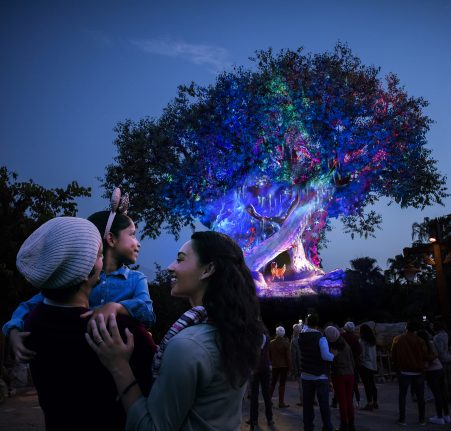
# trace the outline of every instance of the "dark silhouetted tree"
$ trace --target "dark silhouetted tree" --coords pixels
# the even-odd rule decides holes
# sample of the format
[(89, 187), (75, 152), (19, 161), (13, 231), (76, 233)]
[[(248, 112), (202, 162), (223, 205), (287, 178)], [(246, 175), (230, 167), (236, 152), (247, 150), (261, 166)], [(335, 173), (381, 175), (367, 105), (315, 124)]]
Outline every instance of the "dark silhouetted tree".
[(90, 196), (91, 189), (80, 186), (74, 181), (65, 188), (55, 188), (47, 189), (31, 181), (19, 182), (17, 173), (9, 172), (6, 167), (0, 167), (0, 224), (1, 228), (0, 249), (0, 323), (2, 324), (10, 318), (11, 313), (18, 303), (28, 298), (37, 291), (32, 288), (18, 272), (15, 265), (17, 252), (24, 241), (34, 230), (49, 219), (59, 216), (75, 216), (77, 212), (76, 198)]

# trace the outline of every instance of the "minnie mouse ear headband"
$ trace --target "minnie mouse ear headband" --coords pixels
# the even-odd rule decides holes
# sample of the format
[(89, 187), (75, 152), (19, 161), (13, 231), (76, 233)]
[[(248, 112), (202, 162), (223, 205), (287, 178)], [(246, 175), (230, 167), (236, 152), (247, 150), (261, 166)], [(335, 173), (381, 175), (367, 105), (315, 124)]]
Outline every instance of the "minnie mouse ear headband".
[(111, 198), (111, 208), (110, 212), (103, 237), (105, 240), (110, 230), (112, 225), (115, 217), (117, 213), (120, 213), (126, 215), (128, 210), (129, 202), (129, 196), (126, 192), (122, 197), (121, 194), (120, 188), (116, 187), (113, 192)]

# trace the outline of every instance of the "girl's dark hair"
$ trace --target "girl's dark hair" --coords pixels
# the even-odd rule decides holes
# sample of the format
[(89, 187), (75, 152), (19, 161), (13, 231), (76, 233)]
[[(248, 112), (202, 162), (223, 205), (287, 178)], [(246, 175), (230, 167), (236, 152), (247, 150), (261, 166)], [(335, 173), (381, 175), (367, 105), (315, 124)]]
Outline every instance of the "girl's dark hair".
[(220, 340), (220, 351), (225, 372), (232, 386), (236, 387), (244, 384), (255, 367), (259, 358), (263, 331), (262, 323), (259, 319), (259, 306), (254, 282), (249, 268), (246, 266), (241, 248), (227, 235), (211, 231), (203, 231), (192, 234), (192, 246), (198, 257), (201, 264), (206, 264), (213, 262), (215, 270), (208, 280), (208, 284), (203, 299), (203, 303), (212, 322), (218, 329)]
[[(95, 213), (88, 217), (88, 220), (92, 222), (96, 226), (99, 231), (102, 238), (103, 243), (103, 247), (104, 253), (108, 245), (104, 238), (105, 231), (110, 212), (108, 211), (100, 211)], [(132, 222), (132, 219), (126, 215), (120, 213), (116, 213), (110, 231), (115, 237), (119, 237), (120, 232), (130, 226)]]
[(360, 338), (364, 341), (368, 343), (369, 345), (374, 346), (376, 343), (376, 338), (373, 331), (372, 330), (369, 325), (363, 323), (360, 327)]

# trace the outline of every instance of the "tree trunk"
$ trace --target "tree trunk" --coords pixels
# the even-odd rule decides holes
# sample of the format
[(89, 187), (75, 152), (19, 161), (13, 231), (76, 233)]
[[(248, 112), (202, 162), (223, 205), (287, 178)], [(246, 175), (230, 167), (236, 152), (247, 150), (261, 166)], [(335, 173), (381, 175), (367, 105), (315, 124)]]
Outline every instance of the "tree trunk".
[(291, 262), (291, 266), (294, 272), (298, 273), (302, 271), (323, 271), (317, 267), (312, 263), (308, 260), (305, 254), (304, 246), (301, 239), (302, 235), (298, 235), (292, 248), (288, 250), (290, 256)]
[[(304, 230), (307, 226), (310, 215), (324, 206), (332, 194), (333, 185), (328, 184), (320, 186), (316, 185), (317, 189), (310, 185), (310, 189), (315, 192), (306, 193), (306, 202), (302, 199), (298, 199), (297, 203), (288, 215), (281, 225), (280, 230), (273, 235), (257, 245), (245, 255), (246, 262), (249, 268), (254, 271), (259, 271), (269, 262), (283, 252), (290, 249), (296, 243), (296, 239), (301, 237)], [(305, 258), (305, 253), (303, 247), (302, 242), (298, 241), (298, 252), (300, 259), (297, 264), (302, 266), (303, 264), (310, 265), (315, 269), (317, 268)]]

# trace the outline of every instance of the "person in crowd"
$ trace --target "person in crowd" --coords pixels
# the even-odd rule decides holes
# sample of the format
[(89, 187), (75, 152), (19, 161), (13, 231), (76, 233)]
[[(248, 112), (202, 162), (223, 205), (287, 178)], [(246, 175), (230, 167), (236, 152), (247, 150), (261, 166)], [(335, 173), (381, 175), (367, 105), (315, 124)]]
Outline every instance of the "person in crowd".
[(330, 349), (336, 353), (331, 366), (331, 377), (336, 397), (337, 397), (340, 414), (340, 424), (339, 431), (355, 431), (354, 418), (353, 393), (354, 381), (354, 361), (352, 351), (350, 347), (341, 335), (339, 330), (334, 326), (329, 326), (325, 328), (325, 335), (329, 343)]
[(329, 385), (330, 365), (334, 358), (334, 354), (330, 352), (327, 340), (322, 334), (318, 328), (319, 321), (317, 314), (311, 314), (307, 316), (305, 324), (299, 336), (299, 345), (301, 353), (301, 376), (303, 392), (303, 422), (305, 431), (312, 431), (314, 428), (314, 402), (315, 394), (317, 395), (324, 431), (333, 431), (330, 415), (329, 398)]
[(301, 355), (299, 345), (299, 335), (302, 328), (301, 324), (298, 323), (293, 325), (293, 330), (290, 345), (291, 359), (292, 373), (294, 377), (298, 383), (299, 393), (299, 403), (296, 404), (301, 407), (303, 404), (302, 386), (301, 375)]
[[(126, 265), (135, 264), (140, 250), (140, 244), (136, 237), (136, 230), (133, 220), (126, 215), (128, 203), (128, 194), (120, 198), (120, 190), (116, 189), (113, 194), (110, 212), (106, 211), (96, 212), (88, 218), (98, 229), (103, 239), (103, 250), (104, 258), (103, 267), (98, 284), (89, 299), (90, 308), (83, 317), (89, 317), (94, 318), (98, 313), (108, 316), (112, 314), (130, 316), (142, 323), (148, 328), (154, 324), (155, 316), (152, 303), (149, 294), (147, 278), (143, 273), (131, 269)], [(3, 326), (3, 333), (9, 338), (12, 351), (17, 360), (26, 362), (34, 357), (34, 352), (24, 346), (24, 340), (28, 334), (23, 332), (24, 319), (36, 305), (43, 303), (43, 294), (39, 293), (29, 300), (19, 305), (13, 314), (11, 320)]]
[[(153, 362), (154, 381), (149, 396), (145, 397), (135, 382), (135, 376), (128, 362), (133, 351), (133, 339), (129, 333), (125, 344), (117, 330), (116, 318), (112, 315), (106, 323), (101, 313), (91, 323), (91, 334), (86, 334), (87, 341), (114, 378), (123, 405), (127, 413), (127, 430), (191, 431), (238, 430), (241, 421), (242, 401), (247, 382), (260, 357), (263, 330), (259, 316), (259, 305), (252, 275), (245, 263), (242, 249), (228, 236), (217, 232), (206, 231), (194, 233), (189, 241), (180, 248), (176, 259), (168, 268), (171, 275), (171, 295), (188, 298), (192, 308), (183, 314), (165, 335)], [(99, 345), (95, 340), (104, 340)]]
[[(40, 290), (43, 300), (25, 317), (24, 328), (30, 335), (25, 338), (26, 347), (37, 354), (30, 360), (30, 370), (44, 416), (46, 431), (113, 430), (123, 430), (125, 426), (125, 413), (116, 400), (117, 392), (112, 378), (89, 347), (85, 339), (89, 317), (83, 317), (88, 310), (89, 297), (99, 278), (103, 263), (102, 242), (98, 229), (88, 220), (72, 217), (59, 217), (44, 223), (22, 245), (17, 256), (17, 268), (32, 285)], [(151, 373), (147, 364), (153, 357), (156, 347), (150, 335), (142, 324), (126, 316), (118, 316), (118, 325), (123, 336), (126, 327), (133, 334), (136, 348), (130, 362), (142, 392), (149, 393), (151, 382)], [(102, 343), (97, 337), (95, 343)]]
[(260, 347), (260, 357), (256, 367), (253, 371), (250, 380), (250, 419), (246, 422), (251, 425), (251, 429), (258, 425), (258, 408), (259, 389), (260, 385), (265, 407), (265, 414), (268, 425), (274, 425), (270, 391), (271, 365), (269, 351), (270, 339), (266, 327), (263, 327), (264, 331), (262, 335), (262, 343)]
[(379, 408), (378, 403), (378, 394), (374, 377), (377, 370), (376, 339), (373, 330), (366, 324), (362, 324), (360, 327), (360, 337), (359, 341), (361, 346), (362, 353), (360, 359), (359, 373), (364, 386), (367, 402), (363, 409), (369, 411)]
[(426, 342), (416, 335), (416, 331), (420, 328), (417, 321), (408, 321), (405, 333), (397, 336), (393, 339), (391, 350), (393, 365), (398, 374), (399, 394), (398, 403), (399, 401), (399, 417), (398, 424), (402, 426), (406, 426), (406, 400), (409, 384), (413, 387), (417, 400), (419, 423), (424, 426), (425, 422), (424, 378), (424, 368), (428, 358)]
[(355, 397), (357, 407), (360, 408), (360, 393), (358, 384), (360, 379), (359, 374), (359, 370), (360, 358), (362, 351), (358, 336), (355, 333), (355, 324), (351, 321), (347, 321), (343, 327), (343, 331), (341, 335), (350, 347), (353, 355), (354, 363), (354, 380), (353, 393)]
[(428, 356), (428, 360), (425, 371), (425, 378), (434, 398), (436, 411), (436, 415), (429, 418), (429, 422), (434, 424), (443, 425), (446, 423), (451, 423), (451, 419), (449, 413), (448, 401), (445, 384), (444, 371), (443, 367), (438, 357), (438, 353), (429, 333), (425, 330), (421, 330), (416, 334), (425, 341), (427, 348)]
[(445, 388), (446, 390), (448, 400), (451, 400), (451, 354), (449, 346), (449, 337), (444, 322), (440, 321), (436, 321), (433, 325), (434, 330), (435, 334), (433, 338), (433, 342), (438, 354), (439, 359), (443, 367), (444, 371)]
[(276, 329), (276, 337), (271, 341), (269, 349), (270, 356), (272, 367), (272, 376), (270, 394), (273, 396), (276, 384), (279, 383), (279, 408), (286, 408), (290, 406), (285, 403), (285, 390), (288, 373), (291, 367), (290, 348), (290, 344), (288, 340), (285, 336), (285, 328), (279, 325)]

